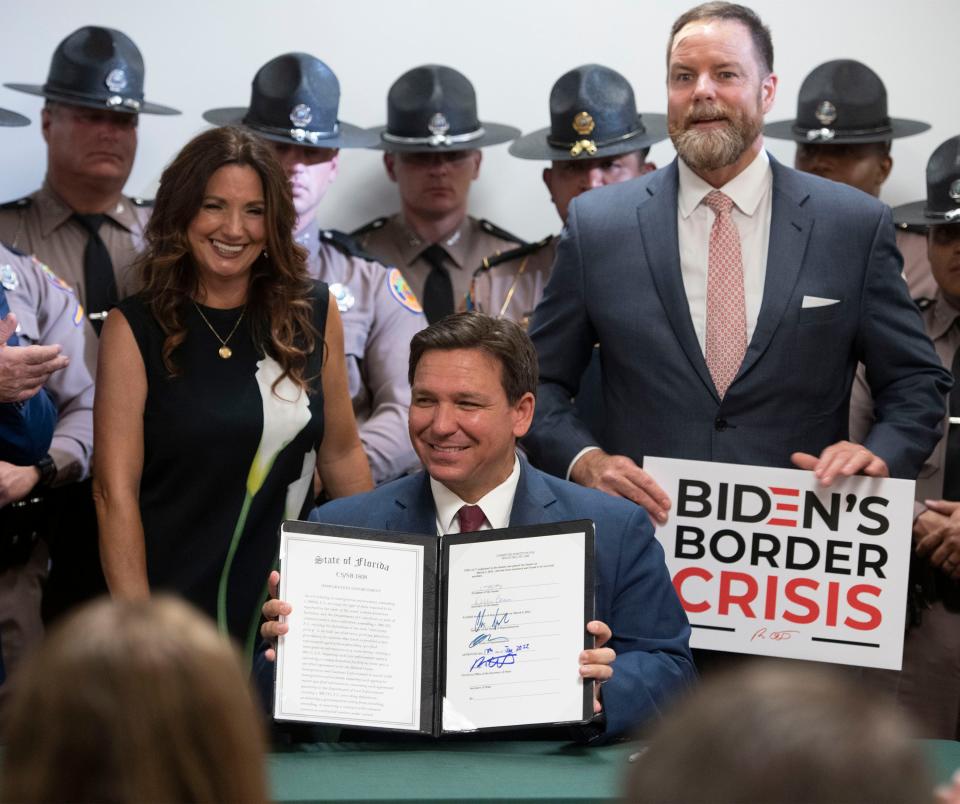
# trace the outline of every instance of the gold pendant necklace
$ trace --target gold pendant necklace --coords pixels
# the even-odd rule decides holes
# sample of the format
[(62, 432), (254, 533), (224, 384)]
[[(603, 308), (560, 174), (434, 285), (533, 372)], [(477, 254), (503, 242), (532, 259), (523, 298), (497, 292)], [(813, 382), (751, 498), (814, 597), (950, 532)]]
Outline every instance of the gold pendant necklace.
[(218, 351), (219, 356), (223, 359), (229, 359), (232, 355), (232, 351), (227, 344), (230, 339), (236, 331), (245, 314), (245, 305), (235, 324), (226, 338), (222, 338), (206, 317), (196, 302), (193, 302), (195, 308), (202, 319), (207, 326), (221, 344), (221, 346)]

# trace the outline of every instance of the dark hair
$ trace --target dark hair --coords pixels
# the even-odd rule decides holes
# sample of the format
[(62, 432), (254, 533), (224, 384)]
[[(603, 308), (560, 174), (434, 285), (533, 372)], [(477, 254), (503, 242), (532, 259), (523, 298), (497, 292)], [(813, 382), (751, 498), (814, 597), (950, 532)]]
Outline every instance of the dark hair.
[(632, 766), (626, 800), (638, 804), (671, 801), (695, 803), (718, 802), (801, 804), (805, 802), (848, 801), (881, 802), (929, 801), (931, 786), (924, 759), (901, 712), (865, 685), (841, 675), (840, 671), (759, 663), (741, 665), (707, 680), (662, 721), (650, 736), (649, 748)]
[(717, 19), (741, 22), (750, 33), (760, 65), (764, 70), (764, 76), (773, 72), (774, 54), (772, 39), (769, 29), (752, 9), (738, 4), (726, 2), (707, 2), (690, 9), (679, 17), (672, 26), (667, 51), (667, 65), (669, 66), (674, 40), (678, 32), (689, 23), (706, 19)]
[(279, 363), (283, 372), (274, 385), (288, 377), (304, 389), (311, 378), (305, 377), (307, 359), (322, 336), (312, 325), (311, 283), (306, 270), (306, 251), (295, 244), (292, 235), (296, 215), (287, 178), (272, 148), (258, 137), (238, 127), (220, 127), (203, 132), (188, 143), (163, 172), (152, 214), (145, 232), (146, 248), (137, 263), (146, 303), (166, 335), (163, 350), (164, 365), (171, 374), (178, 373), (172, 354), (185, 338), (184, 311), (198, 292), (198, 278), (187, 236), (187, 228), (201, 207), (208, 182), (215, 172), (226, 165), (249, 166), (259, 175), (264, 195), (265, 252), (253, 263), (246, 308), (255, 344)]
[(266, 801), (263, 723), (237, 651), (202, 613), (178, 598), (160, 596), (141, 601), (97, 600), (82, 607), (60, 622), (18, 672), (10, 705), (1, 787), (3, 801), (31, 802), (62, 801), (117, 803), (139, 801)]
[(448, 316), (417, 333), (411, 341), (409, 362), (408, 381), (413, 384), (416, 367), (425, 352), (435, 350), (479, 349), (499, 361), (501, 365), (502, 384), (509, 404), (516, 404), (525, 393), (535, 394), (538, 381), (538, 364), (536, 352), (528, 335), (519, 325), (507, 319), (496, 318), (477, 312), (465, 312)]

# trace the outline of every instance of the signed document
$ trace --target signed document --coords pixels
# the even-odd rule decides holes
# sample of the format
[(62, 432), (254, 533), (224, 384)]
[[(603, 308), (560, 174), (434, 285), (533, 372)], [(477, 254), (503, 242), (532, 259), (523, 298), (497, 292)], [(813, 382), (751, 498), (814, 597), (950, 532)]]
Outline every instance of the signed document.
[(278, 641), (274, 709), (275, 719), (438, 735), (446, 733), (587, 722), (592, 716), (592, 687), (579, 677), (578, 654), (593, 643), (584, 626), (594, 617), (594, 530), (589, 520), (436, 537), (299, 522), (284, 522), (281, 529), (279, 597), (291, 603), (290, 632)]

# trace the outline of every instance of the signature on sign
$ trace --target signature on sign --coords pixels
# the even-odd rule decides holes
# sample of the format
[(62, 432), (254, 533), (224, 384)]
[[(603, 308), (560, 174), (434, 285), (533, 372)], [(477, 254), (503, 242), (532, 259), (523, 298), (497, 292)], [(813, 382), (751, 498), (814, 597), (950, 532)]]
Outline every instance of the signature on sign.
[(751, 641), (759, 639), (763, 640), (768, 639), (774, 641), (785, 641), (791, 639), (792, 635), (800, 632), (797, 630), (788, 630), (770, 631), (765, 627), (761, 627), (751, 636)]

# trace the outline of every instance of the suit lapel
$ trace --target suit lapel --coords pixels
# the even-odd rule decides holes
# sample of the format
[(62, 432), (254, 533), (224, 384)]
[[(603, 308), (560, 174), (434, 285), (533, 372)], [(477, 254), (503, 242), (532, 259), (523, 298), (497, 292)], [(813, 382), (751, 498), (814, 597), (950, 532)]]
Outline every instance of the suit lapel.
[(527, 461), (521, 458), (521, 472), (516, 491), (510, 518), (510, 526), (532, 525), (546, 523), (554, 520), (549, 515), (549, 508), (556, 501), (556, 497), (550, 490), (537, 470), (532, 469)]
[(781, 321), (799, 275), (813, 223), (813, 213), (805, 207), (810, 193), (794, 171), (785, 168), (771, 156), (770, 162), (773, 173), (771, 222), (763, 297), (754, 333), (734, 383), (751, 368), (767, 349)]
[(711, 394), (718, 397), (696, 335), (691, 316), (680, 265), (677, 224), (678, 206), (678, 169), (675, 159), (670, 165), (656, 174), (645, 186), (647, 197), (638, 205), (637, 214), (644, 253), (662, 304), (678, 341), (692, 367)]
[(386, 518), (385, 529), (411, 533), (437, 535), (435, 507), (427, 473), (421, 472), (412, 476), (397, 491), (394, 501), (394, 508)]

